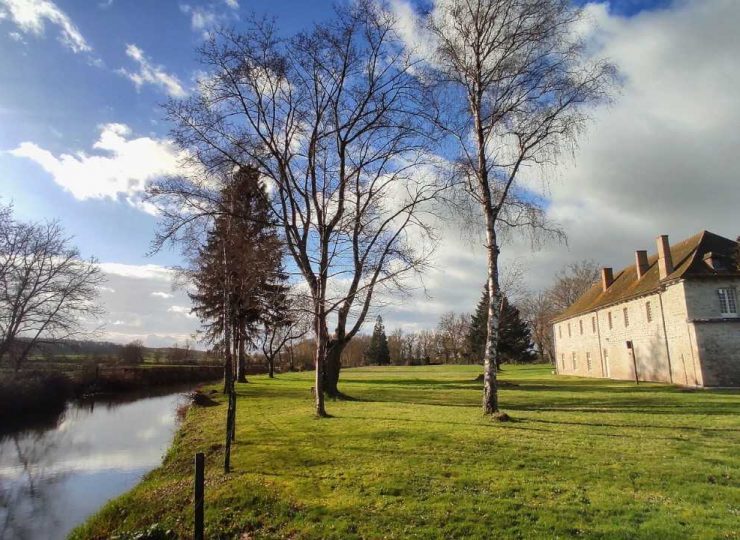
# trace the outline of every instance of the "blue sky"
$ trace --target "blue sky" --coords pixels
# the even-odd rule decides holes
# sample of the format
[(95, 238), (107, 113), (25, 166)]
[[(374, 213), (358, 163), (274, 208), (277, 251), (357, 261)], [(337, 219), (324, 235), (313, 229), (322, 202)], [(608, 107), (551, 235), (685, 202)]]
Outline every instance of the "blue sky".
[[(127, 44), (136, 44), (151, 62), (178, 79), (185, 89), (189, 89), (199, 68), (195, 50), (209, 26), (207, 18), (213, 17), (213, 24), (237, 25), (249, 9), (279, 18), (281, 25), (287, 33), (330, 13), (330, 2), (290, 0), (277, 2), (250, 2), (248, 6), (231, 7), (227, 1), (127, 1), (59, 0), (53, 4), (67, 16), (89, 47), (89, 51), (76, 52), (60, 42), (61, 27), (42, 17), (43, 31), (25, 30), (13, 21), (10, 6), (0, 6), (8, 14), (0, 23), (0, 125), (0, 150), (14, 149), (24, 141), (31, 141), (56, 155), (88, 150), (98, 137), (101, 124), (124, 123), (138, 136), (161, 138), (167, 135), (168, 127), (163, 120), (161, 105), (168, 97), (165, 89), (147, 83), (138, 88), (120, 73), (119, 69), (136, 70), (136, 64), (126, 53)], [(58, 185), (36, 163), (4, 153), (0, 154), (0, 192), (5, 202), (13, 201), (17, 215), (27, 219), (60, 218), (86, 254), (95, 256), (102, 260), (134, 264), (154, 262), (169, 264), (176, 262), (176, 254), (163, 253), (150, 258), (145, 256), (156, 219), (128, 205), (109, 198), (78, 200)], [(198, 26), (197, 14), (201, 14), (206, 26)]]
[[(284, 34), (291, 34), (331, 15), (330, 0), (0, 0), (0, 195), (4, 203), (13, 202), (17, 216), (23, 219), (59, 218), (85, 255), (140, 270), (109, 266), (120, 288), (136, 287), (136, 279), (148, 279), (145, 296), (160, 304), (146, 304), (142, 295), (137, 296), (138, 307), (107, 297), (112, 308), (109, 322), (122, 328), (112, 339), (155, 335), (150, 343), (166, 343), (194, 328), (181, 293), (171, 293), (156, 266), (177, 264), (177, 253), (165, 252), (146, 257), (157, 219), (143, 209), (135, 186), (166, 170), (175, 151), (166, 142), (168, 130), (160, 105), (170, 97), (191, 93), (199, 69), (195, 51), (207, 30), (219, 24), (236, 26), (252, 11), (275, 17)], [(594, 112), (594, 125), (583, 139), (575, 160), (554, 172), (557, 180), (545, 192), (551, 217), (565, 226), (570, 247), (548, 246), (533, 255), (527, 245), (514, 243), (504, 254), (512, 264), (522, 258), (533, 262), (528, 277), (530, 287), (541, 287), (563, 263), (586, 257), (619, 267), (630, 262), (632, 250), (653, 247), (655, 235), (668, 232), (677, 240), (704, 228), (732, 236), (740, 189), (736, 190), (738, 97), (737, 57), (740, 52), (736, 27), (740, 6), (738, 0), (613, 0), (607, 3), (583, 3), (598, 25), (599, 40), (605, 53), (619, 64), (627, 82), (614, 107)], [(440, 250), (439, 269), (426, 278), (431, 298), (418, 298), (387, 314), (388, 326), (429, 327), (443, 310), (471, 310), (478, 297), (486, 260), (475, 241), (460, 244), (460, 230), (451, 227)], [(157, 313), (181, 316), (182, 325), (152, 330)], [(419, 2), (391, 0), (393, 6)], [(719, 189), (725, 197), (712, 196)]]

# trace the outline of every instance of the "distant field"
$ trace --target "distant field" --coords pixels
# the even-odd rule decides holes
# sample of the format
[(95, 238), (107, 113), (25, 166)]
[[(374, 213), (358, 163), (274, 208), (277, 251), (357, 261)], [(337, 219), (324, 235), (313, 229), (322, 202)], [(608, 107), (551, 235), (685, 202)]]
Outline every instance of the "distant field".
[(266, 538), (594, 538), (737, 538), (740, 533), (740, 394), (732, 391), (687, 391), (663, 385), (626, 383), (553, 376), (546, 366), (505, 366), (500, 403), (515, 421), (496, 424), (480, 414), (479, 366), (355, 368), (342, 372), (341, 389), (356, 400), (327, 403), (332, 419), (312, 419), (311, 373), (279, 375), (275, 380), (252, 376), (249, 384), (239, 385), (238, 432), (233, 458), (235, 471), (226, 477), (221, 471), (225, 404), (218, 393), (219, 406), (191, 409), (165, 463), (132, 492), (112, 502), (74, 536), (78, 538), (106, 538), (115, 533), (141, 531), (155, 524), (190, 537), (193, 453), (207, 452), (206, 538)]

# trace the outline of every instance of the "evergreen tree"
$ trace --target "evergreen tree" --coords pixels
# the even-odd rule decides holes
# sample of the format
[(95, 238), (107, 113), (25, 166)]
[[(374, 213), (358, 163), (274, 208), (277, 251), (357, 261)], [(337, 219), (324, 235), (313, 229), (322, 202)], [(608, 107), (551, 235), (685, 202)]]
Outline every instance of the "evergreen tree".
[(369, 347), (366, 353), (366, 358), (369, 363), (374, 363), (378, 365), (390, 365), (390, 352), (382, 318), (382, 317), (378, 315), (374, 328)]
[(483, 358), (487, 334), (488, 308), (488, 288), (486, 286), (474, 313), (471, 318), (470, 328), (466, 339), (469, 358), (470, 363), (476, 363), (481, 362)]
[[(534, 361), (536, 357), (533, 351), (533, 346), (530, 329), (521, 317), (519, 310), (504, 297), (503, 308), (501, 314), (499, 334), (498, 357), (502, 362), (525, 363)], [(467, 337), (467, 344), (470, 357), (473, 362), (482, 362), (486, 340), (488, 317), (488, 294), (487, 287), (484, 287), (483, 294), (471, 319), (470, 330)]]

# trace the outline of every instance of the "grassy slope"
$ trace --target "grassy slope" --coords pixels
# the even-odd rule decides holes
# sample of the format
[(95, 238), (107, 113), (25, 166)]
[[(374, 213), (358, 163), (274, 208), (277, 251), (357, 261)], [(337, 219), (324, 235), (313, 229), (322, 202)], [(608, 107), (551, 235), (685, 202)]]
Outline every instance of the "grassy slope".
[(496, 424), (480, 415), (480, 383), (472, 382), (480, 369), (474, 366), (356, 368), (342, 372), (342, 390), (358, 400), (327, 403), (334, 418), (315, 421), (311, 416), (310, 373), (281, 375), (275, 380), (254, 376), (249, 384), (239, 386), (238, 428), (232, 475), (221, 474), (224, 405), (192, 409), (164, 464), (133, 491), (109, 504), (76, 534), (81, 538), (104, 538), (113, 532), (142, 530), (156, 521), (189, 537), (192, 455), (197, 451), (207, 451), (207, 538), (232, 538), (242, 531), (252, 531), (250, 538), (515, 538), (583, 536), (609, 538), (737, 538), (740, 522), (740, 395), (729, 391), (683, 391), (670, 387), (552, 376), (546, 366), (505, 367), (501, 403), (516, 421)]

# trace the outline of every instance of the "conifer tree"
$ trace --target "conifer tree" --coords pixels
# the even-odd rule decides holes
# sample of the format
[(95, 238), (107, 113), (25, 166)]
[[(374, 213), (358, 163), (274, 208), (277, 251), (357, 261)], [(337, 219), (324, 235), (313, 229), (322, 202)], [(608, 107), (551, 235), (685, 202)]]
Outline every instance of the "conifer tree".
[(367, 362), (379, 365), (390, 365), (390, 352), (382, 318), (381, 316), (377, 316), (369, 347), (366, 353)]
[(199, 250), (190, 273), (196, 291), (190, 294), (193, 304), (193, 311), (202, 322), (206, 339), (220, 349), (224, 358), (224, 391), (228, 396), (224, 472), (230, 471), (230, 447), (235, 435), (236, 405), (235, 378), (246, 383), (244, 375), (246, 345), (252, 343), (266, 315), (267, 299), (286, 278), (281, 268), (282, 251), (275, 227), (270, 218), (267, 194), (255, 169), (243, 168), (233, 174), (220, 193), (224, 212), (217, 215), (203, 245)]
[[(501, 313), (500, 332), (498, 347), (499, 363), (506, 361), (516, 363), (532, 362), (535, 358), (530, 329), (522, 318), (518, 308), (512, 304), (504, 297)], [(483, 294), (471, 319), (470, 331), (467, 337), (467, 342), (471, 361), (476, 362), (482, 361), (485, 349), (487, 325), (488, 305), (488, 290), (485, 286)]]

